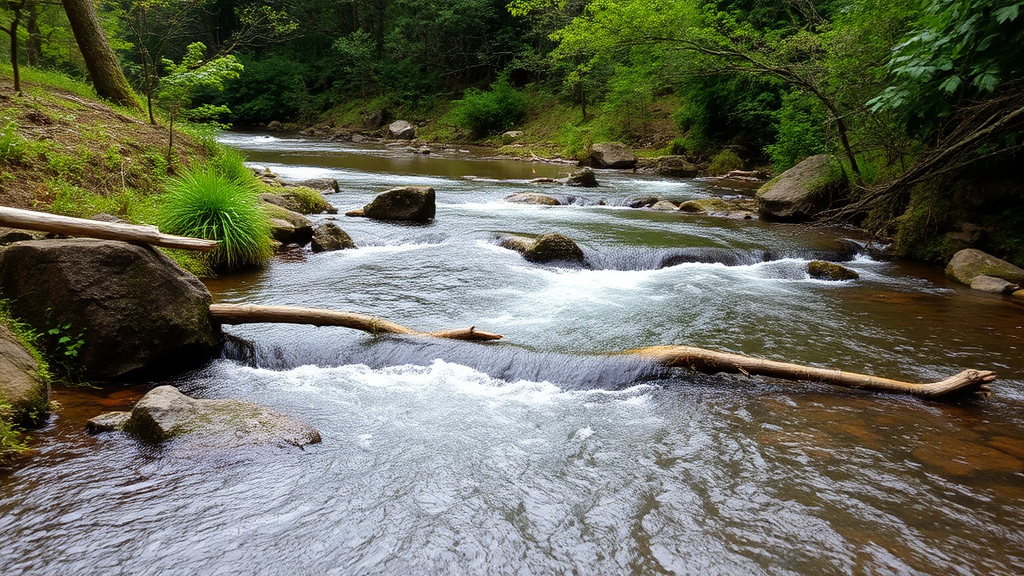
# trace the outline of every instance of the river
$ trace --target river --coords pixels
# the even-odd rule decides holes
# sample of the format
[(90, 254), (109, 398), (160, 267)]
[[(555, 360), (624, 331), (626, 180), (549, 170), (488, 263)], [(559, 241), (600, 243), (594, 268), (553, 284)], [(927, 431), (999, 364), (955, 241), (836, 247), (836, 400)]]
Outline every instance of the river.
[[(342, 328), (277, 325), (228, 326), (225, 331), (254, 344), (251, 350), (234, 349), (202, 369), (169, 381), (196, 398), (243, 398), (310, 422), (321, 431), (323, 443), (307, 448), (214, 453), (192, 451), (186, 442), (151, 448), (114, 433), (89, 437), (83, 422), (102, 411), (127, 408), (157, 381), (120, 389), (58, 389), (61, 411), (38, 436), (36, 456), (0, 479), (0, 574), (310, 574), (815, 574), (1022, 574), (1024, 561), (1024, 305), (950, 283), (935, 267), (874, 260), (861, 250), (844, 264), (861, 274), (853, 283), (810, 280), (805, 264), (864, 243), (854, 231), (646, 211), (622, 206), (628, 197), (654, 194), (676, 202), (722, 194), (700, 181), (601, 171), (597, 190), (530, 185), (530, 178), (564, 176), (569, 166), (437, 152), (429, 154), (254, 134), (225, 134), (223, 141), (286, 178), (334, 177), (343, 191), (327, 197), (344, 214), (393, 185), (432, 185), (438, 193), (437, 217), (431, 225), (415, 226), (328, 215), (350, 234), (359, 249), (317, 254), (303, 249), (275, 259), (266, 269), (207, 282), (217, 302), (316, 306), (374, 314), (422, 331), (473, 326), (506, 336), (490, 344), (375, 337)], [(683, 344), (916, 381), (940, 380), (968, 367), (997, 370), (991, 397), (952, 403), (752, 377), (692, 375), (602, 354), (658, 344)], [(557, 232), (577, 240), (591, 265), (585, 269), (532, 264), (496, 244), (496, 234)], [(506, 203), (504, 196), (524, 190), (575, 196), (570, 206), (546, 207)]]

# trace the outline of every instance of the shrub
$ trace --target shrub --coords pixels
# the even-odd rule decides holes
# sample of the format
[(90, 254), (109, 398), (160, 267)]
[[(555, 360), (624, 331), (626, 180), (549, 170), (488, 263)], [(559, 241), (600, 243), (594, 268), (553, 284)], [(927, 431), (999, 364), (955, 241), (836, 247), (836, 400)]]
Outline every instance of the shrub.
[(207, 255), (212, 269), (231, 270), (249, 266), (260, 266), (273, 254), (269, 219), (259, 206), (255, 190), (249, 183), (226, 177), (212, 165), (191, 170), (168, 182), (164, 206), (160, 218), (160, 228), (163, 232), (186, 236), (218, 240), (221, 244)]
[(10, 121), (2, 128), (0, 128), (0, 163), (13, 164), (20, 164), (25, 160), (29, 145), (27, 141), (19, 135), (17, 130), (18, 126), (15, 122)]
[(513, 88), (506, 80), (502, 79), (492, 85), (490, 91), (486, 92), (476, 89), (468, 89), (453, 112), (461, 125), (470, 130), (478, 137), (499, 133), (510, 129), (523, 119), (525, 112), (525, 100), (522, 94)]
[(793, 166), (805, 158), (810, 156), (827, 152), (827, 140), (825, 132), (826, 117), (820, 104), (805, 96), (795, 93), (784, 96), (782, 108), (775, 113), (777, 123), (778, 135), (775, 142), (763, 148), (770, 158), (775, 172), (780, 173)]
[(724, 174), (734, 170), (739, 170), (743, 168), (743, 161), (736, 153), (727, 149), (720, 152), (714, 156), (708, 169), (711, 174)]

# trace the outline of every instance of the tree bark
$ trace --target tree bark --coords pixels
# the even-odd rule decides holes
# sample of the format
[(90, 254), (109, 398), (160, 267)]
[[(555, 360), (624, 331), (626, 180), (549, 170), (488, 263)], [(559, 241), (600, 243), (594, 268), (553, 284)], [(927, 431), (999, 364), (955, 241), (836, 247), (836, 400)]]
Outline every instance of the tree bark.
[(443, 338), (476, 341), (487, 341), (501, 339), (500, 335), (478, 330), (474, 327), (459, 329), (430, 332), (422, 332), (385, 320), (368, 315), (350, 312), (288, 306), (271, 306), (224, 304), (211, 304), (210, 309), (211, 318), (223, 324), (269, 323), (290, 323), (320, 326), (340, 326), (364, 331), (374, 335), (383, 334), (394, 334)]
[[(795, 381), (821, 382), (848, 388), (901, 393), (932, 399), (988, 390), (987, 384), (995, 379), (995, 372), (979, 370), (967, 370), (944, 380), (932, 383), (913, 383), (831, 369), (819, 368), (685, 346), (657, 346), (626, 351), (617, 354), (641, 357), (667, 367), (677, 367), (711, 374), (724, 372), (767, 376)], [(341, 326), (364, 331), (373, 334), (396, 334), (478, 341), (498, 340), (502, 336), (470, 328), (446, 331), (422, 332), (372, 316), (357, 313), (298, 307), (225, 304), (211, 304), (210, 314), (214, 321), (224, 324), (269, 323), (292, 323), (322, 326)]]
[(937, 382), (919, 384), (831, 369), (819, 368), (685, 346), (658, 346), (628, 351), (623, 353), (647, 358), (663, 366), (685, 368), (704, 373), (741, 373), (749, 375), (759, 375), (798, 381), (820, 382), (850, 388), (902, 393), (928, 398), (938, 398), (978, 391), (986, 391), (988, 383), (996, 379), (993, 371), (966, 370), (947, 379)]
[(74, 34), (77, 43), (85, 61), (89, 74), (98, 95), (116, 103), (137, 111), (142, 110), (130, 86), (121, 69), (117, 59), (106, 38), (98, 19), (92, 0), (61, 0)]
[(0, 226), (103, 239), (139, 242), (169, 248), (202, 251), (209, 251), (217, 247), (218, 241), (163, 234), (153, 227), (103, 222), (6, 207), (0, 207)]

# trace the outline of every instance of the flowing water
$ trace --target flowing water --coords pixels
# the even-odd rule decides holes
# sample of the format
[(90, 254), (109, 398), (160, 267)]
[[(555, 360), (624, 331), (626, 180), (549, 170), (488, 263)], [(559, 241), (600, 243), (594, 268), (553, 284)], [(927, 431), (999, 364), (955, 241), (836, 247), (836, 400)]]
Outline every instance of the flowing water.
[[(600, 172), (601, 188), (586, 190), (533, 185), (530, 178), (563, 176), (569, 167), (438, 153), (430, 155), (258, 135), (230, 134), (223, 139), (286, 178), (335, 177), (343, 191), (328, 198), (343, 214), (395, 185), (432, 185), (438, 192), (437, 218), (424, 227), (332, 216), (360, 248), (332, 253), (290, 252), (261, 271), (208, 282), (217, 301), (312, 306), (371, 313), (420, 330), (475, 326), (505, 335), (499, 343), (481, 344), (371, 336), (342, 328), (277, 325), (226, 327), (253, 346), (230, 346), (221, 360), (171, 382), (197, 398), (243, 398), (308, 421), (321, 431), (324, 443), (307, 448), (215, 453), (194, 452), (183, 442), (149, 448), (114, 432), (92, 438), (82, 431), (85, 420), (103, 411), (131, 406), (154, 382), (122, 390), (58, 390), (62, 411), (39, 436), (36, 457), (0, 478), (0, 574), (1021, 574), (1024, 566), (1024, 309), (1018, 302), (953, 286), (936, 268), (872, 260), (854, 232), (646, 211), (624, 207), (632, 196), (657, 195), (676, 202), (719, 194), (700, 181), (663, 179), (630, 173)], [(674, 343), (929, 382), (972, 367), (999, 371), (992, 397), (951, 404), (753, 377), (692, 375), (602, 353)], [(556, 232), (573, 237), (586, 253), (585, 268), (532, 264), (495, 243), (501, 234)], [(854, 282), (812, 281), (804, 270), (809, 259), (843, 260), (862, 277)], [(524, 190), (573, 197), (569, 206), (545, 207), (503, 203), (504, 196)]]

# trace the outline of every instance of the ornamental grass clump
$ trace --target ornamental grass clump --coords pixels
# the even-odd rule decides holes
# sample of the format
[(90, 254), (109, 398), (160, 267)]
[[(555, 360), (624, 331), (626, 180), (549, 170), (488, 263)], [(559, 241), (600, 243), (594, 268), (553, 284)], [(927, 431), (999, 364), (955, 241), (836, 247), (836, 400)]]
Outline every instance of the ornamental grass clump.
[(160, 230), (167, 233), (193, 237), (218, 240), (221, 244), (207, 255), (211, 267), (216, 270), (226, 271), (264, 264), (273, 254), (270, 222), (268, 216), (259, 206), (256, 191), (250, 182), (226, 176), (220, 171), (210, 166), (192, 170), (169, 181), (166, 187), (167, 192), (160, 220)]

